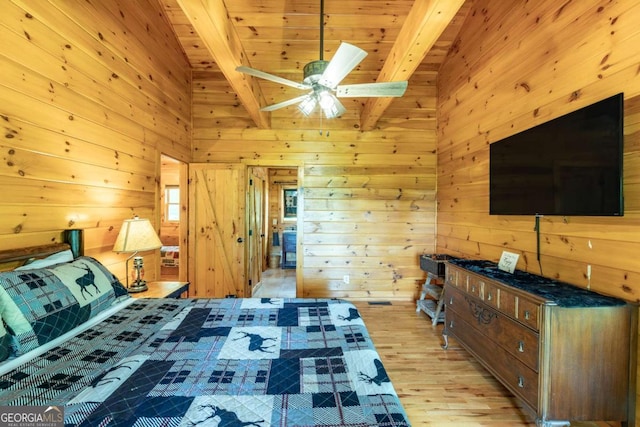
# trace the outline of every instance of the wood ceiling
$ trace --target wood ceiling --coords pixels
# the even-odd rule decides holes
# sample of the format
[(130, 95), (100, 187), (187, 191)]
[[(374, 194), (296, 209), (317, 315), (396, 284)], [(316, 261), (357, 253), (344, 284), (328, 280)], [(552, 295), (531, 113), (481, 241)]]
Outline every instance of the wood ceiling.
[[(320, 0), (159, 0), (175, 32), (194, 71), (209, 71), (222, 73), (242, 104), (258, 127), (269, 128), (269, 113), (260, 111), (261, 107), (304, 94), (299, 90), (249, 76), (235, 71), (236, 66), (244, 65), (298, 82), (303, 78), (302, 68), (308, 63), (320, 58)], [(409, 80), (413, 73), (420, 70), (437, 71), (471, 7), (471, 0), (353, 0), (324, 0), (324, 59), (328, 61), (343, 40), (366, 50), (369, 55), (341, 82), (347, 84)], [(371, 129), (394, 98), (362, 98), (360, 116), (361, 130)]]

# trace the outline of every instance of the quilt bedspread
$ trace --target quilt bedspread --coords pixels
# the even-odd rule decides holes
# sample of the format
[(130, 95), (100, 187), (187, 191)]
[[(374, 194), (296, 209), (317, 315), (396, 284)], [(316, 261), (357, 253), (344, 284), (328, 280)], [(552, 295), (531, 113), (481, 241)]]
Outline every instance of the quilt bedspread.
[(345, 300), (287, 299), (249, 299), (195, 299), (173, 300), (139, 299), (95, 326), (0, 377), (0, 404), (19, 405), (64, 405), (65, 425), (248, 426), (315, 426), (392, 427), (410, 426), (405, 413), (356, 308)]

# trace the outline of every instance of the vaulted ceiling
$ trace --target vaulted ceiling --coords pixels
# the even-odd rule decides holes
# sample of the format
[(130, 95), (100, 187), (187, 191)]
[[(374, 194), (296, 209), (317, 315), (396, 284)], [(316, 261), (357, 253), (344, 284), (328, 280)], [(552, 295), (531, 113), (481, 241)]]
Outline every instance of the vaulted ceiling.
[[(214, 71), (222, 73), (242, 104), (258, 127), (269, 128), (269, 113), (259, 110), (265, 106), (304, 94), (300, 90), (250, 76), (236, 71), (237, 66), (244, 65), (298, 82), (303, 80), (303, 67), (309, 62), (320, 59), (320, 28), (321, 0), (159, 0), (175, 32), (194, 71)], [(412, 74), (418, 70), (437, 71), (471, 8), (470, 0), (354, 0), (324, 0), (323, 58), (329, 61), (342, 41), (351, 43), (367, 51), (368, 55), (341, 83), (350, 84), (409, 80)], [(361, 130), (371, 129), (395, 98), (362, 98), (360, 116)]]

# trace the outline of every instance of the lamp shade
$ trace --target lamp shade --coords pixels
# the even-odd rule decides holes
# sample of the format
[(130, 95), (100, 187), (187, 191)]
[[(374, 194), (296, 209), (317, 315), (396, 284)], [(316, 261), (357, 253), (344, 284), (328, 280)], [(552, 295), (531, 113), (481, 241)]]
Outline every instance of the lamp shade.
[(113, 251), (121, 253), (130, 253), (134, 252), (152, 250), (160, 248), (162, 244), (156, 232), (148, 219), (140, 219), (136, 217), (133, 219), (125, 220), (114, 244)]

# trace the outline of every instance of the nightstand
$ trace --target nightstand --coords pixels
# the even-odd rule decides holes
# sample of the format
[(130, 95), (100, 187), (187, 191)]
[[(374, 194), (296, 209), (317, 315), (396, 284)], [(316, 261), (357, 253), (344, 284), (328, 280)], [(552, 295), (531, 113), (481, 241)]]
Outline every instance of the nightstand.
[(148, 290), (141, 292), (129, 294), (135, 298), (179, 298), (184, 293), (188, 294), (190, 282), (172, 281), (153, 281), (151, 282), (147, 282)]

